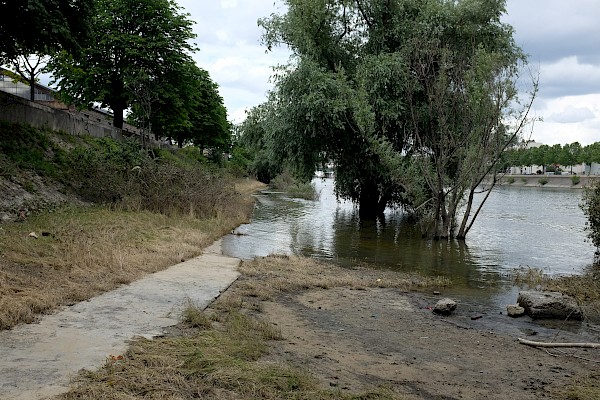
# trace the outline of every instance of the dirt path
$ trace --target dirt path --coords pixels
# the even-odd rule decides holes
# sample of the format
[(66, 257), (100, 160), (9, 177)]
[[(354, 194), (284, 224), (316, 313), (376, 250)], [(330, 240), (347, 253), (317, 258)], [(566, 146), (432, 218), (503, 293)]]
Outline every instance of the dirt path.
[(202, 308), (212, 301), (237, 278), (240, 260), (220, 255), (220, 240), (205, 251), (203, 255), (137, 281), (132, 284), (64, 309), (58, 313), (43, 317), (38, 324), (19, 325), (14, 330), (0, 331), (0, 399), (42, 399), (67, 391), (70, 378), (82, 368), (94, 370), (102, 365), (110, 355), (120, 355), (127, 349), (128, 341), (137, 336), (151, 337), (163, 334), (163, 328), (177, 323), (183, 307), (190, 302)]
[[(481, 320), (471, 320), (469, 314), (460, 312), (450, 317), (437, 316), (423, 306), (435, 301), (418, 294), (408, 294), (396, 289), (369, 288), (365, 290), (354, 290), (347, 288), (335, 288), (327, 290), (315, 289), (299, 293), (282, 295), (273, 301), (264, 303), (264, 314), (281, 328), (286, 340), (275, 343), (268, 362), (288, 362), (308, 368), (325, 386), (338, 388), (345, 392), (365, 390), (374, 386), (386, 386), (409, 399), (520, 399), (565, 398), (557, 392), (576, 377), (598, 372), (599, 350), (566, 350), (577, 356), (596, 360), (588, 361), (561, 354), (554, 356), (544, 351), (518, 344), (514, 334), (489, 329)], [(556, 331), (545, 329), (529, 320), (520, 322), (511, 328), (521, 336), (549, 341), (556, 340)], [(576, 335), (565, 333), (559, 339), (577, 339)]]

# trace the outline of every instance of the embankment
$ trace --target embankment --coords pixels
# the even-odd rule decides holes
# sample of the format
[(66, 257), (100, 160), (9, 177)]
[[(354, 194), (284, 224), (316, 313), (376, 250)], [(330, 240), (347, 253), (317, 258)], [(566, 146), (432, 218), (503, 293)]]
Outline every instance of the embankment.
[[(581, 189), (587, 186), (596, 180), (600, 179), (600, 176), (590, 175), (592, 176), (578, 175), (504, 175), (500, 181), (500, 185), (504, 187), (523, 187), (536, 188), (534, 187), (573, 189)], [(489, 180), (484, 182), (484, 184), (490, 184)]]

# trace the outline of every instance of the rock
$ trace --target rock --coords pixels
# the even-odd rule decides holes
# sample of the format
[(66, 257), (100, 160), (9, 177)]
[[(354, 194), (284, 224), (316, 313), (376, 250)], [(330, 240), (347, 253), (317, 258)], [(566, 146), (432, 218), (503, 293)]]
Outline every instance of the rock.
[(456, 309), (457, 305), (457, 303), (453, 300), (448, 298), (444, 298), (444, 299), (439, 300), (434, 307), (433, 310), (434, 313), (442, 315), (449, 315)]
[(560, 319), (581, 320), (584, 318), (581, 310), (574, 299), (559, 292), (550, 292), (524, 291), (519, 293), (517, 303), (525, 309), (525, 313), (534, 319)]
[(515, 318), (518, 317), (525, 315), (525, 308), (522, 307), (518, 305), (507, 305), (507, 312), (508, 316)]

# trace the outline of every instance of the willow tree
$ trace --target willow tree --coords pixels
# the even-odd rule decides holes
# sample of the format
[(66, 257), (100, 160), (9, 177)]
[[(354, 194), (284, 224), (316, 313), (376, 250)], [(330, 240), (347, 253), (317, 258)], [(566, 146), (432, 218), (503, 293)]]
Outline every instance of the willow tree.
[[(499, 21), (506, 8), (504, 0), (286, 0), (287, 14), (273, 16), (260, 22), (266, 30), (264, 40), (268, 47), (285, 44), (294, 52), (290, 64), (278, 72), (276, 85), (270, 100), (274, 112), (268, 125), (272, 141), (282, 158), (293, 163), (306, 176), (323, 158), (333, 160), (336, 165), (336, 189), (339, 196), (358, 202), (362, 216), (378, 215), (387, 205), (403, 207), (418, 216), (426, 235), (438, 238), (465, 237), (479, 211), (473, 205), (476, 191), (486, 176), (491, 176), (492, 185), (501, 156), (517, 138), (525, 120), (530, 103), (518, 107), (516, 82), (525, 57), (513, 40), (511, 27)], [(507, 121), (516, 122), (516, 126), (510, 127)]]

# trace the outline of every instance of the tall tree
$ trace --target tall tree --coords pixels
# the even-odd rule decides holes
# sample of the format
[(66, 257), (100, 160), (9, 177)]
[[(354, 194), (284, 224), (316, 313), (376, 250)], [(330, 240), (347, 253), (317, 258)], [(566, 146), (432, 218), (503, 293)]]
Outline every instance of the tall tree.
[(82, 54), (71, 54), (64, 51), (50, 64), (62, 94), (68, 101), (85, 105), (94, 102), (110, 107), (114, 114), (113, 125), (119, 128), (123, 126), (123, 111), (135, 102), (136, 97), (131, 88), (138, 87), (136, 80), (141, 77), (146, 81), (160, 81), (169, 75), (177, 66), (190, 60), (189, 52), (195, 49), (188, 41), (194, 37), (188, 15), (180, 13), (180, 8), (174, 0), (96, 0), (96, 13), (91, 22), (93, 40), (85, 44)]
[(30, 90), (30, 100), (35, 102), (35, 86), (39, 76), (45, 67), (49, 59), (48, 56), (41, 54), (32, 54), (28, 55), (22, 55), (16, 56), (11, 60), (10, 64), (21, 77), (29, 84)]
[(159, 81), (149, 81), (149, 77), (139, 80), (141, 86), (135, 90), (137, 100), (133, 106), (130, 118), (136, 121), (139, 126), (152, 126), (156, 137), (168, 137), (176, 140), (181, 147), (185, 142), (192, 143), (203, 149), (208, 148), (223, 151), (229, 147), (231, 136), (231, 127), (227, 119), (227, 111), (218, 90), (218, 86), (210, 77), (209, 73), (196, 65), (192, 60), (175, 66), (169, 74)]
[(287, 13), (259, 21), (265, 29), (264, 40), (268, 48), (279, 45), (288, 45), (293, 53), (290, 65), (278, 71), (275, 89), (269, 99), (273, 111), (265, 124), (280, 160), (292, 163), (306, 178), (323, 159), (332, 159), (336, 166), (336, 189), (338, 196), (356, 201), (364, 218), (381, 214), (387, 205), (404, 207), (418, 216), (427, 235), (439, 238), (465, 237), (480, 211), (472, 208), (477, 189), (486, 176), (494, 176), (502, 155), (516, 140), (527, 117), (530, 101), (515, 109), (517, 94), (516, 81), (525, 57), (513, 40), (511, 27), (499, 21), (505, 9), (505, 0), (286, 0)]

